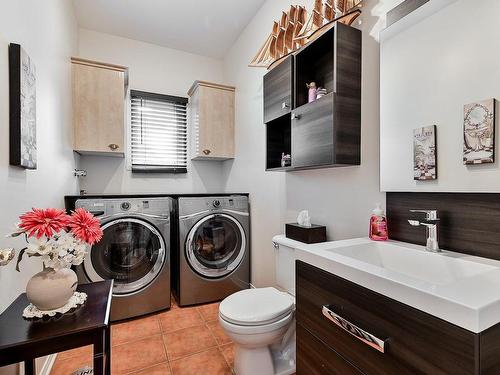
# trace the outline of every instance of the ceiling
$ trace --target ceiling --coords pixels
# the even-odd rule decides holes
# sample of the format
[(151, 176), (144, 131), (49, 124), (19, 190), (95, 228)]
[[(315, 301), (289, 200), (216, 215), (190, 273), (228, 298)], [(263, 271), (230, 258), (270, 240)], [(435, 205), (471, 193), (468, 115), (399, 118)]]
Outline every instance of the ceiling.
[(159, 45), (215, 58), (222, 58), (258, 10), (265, 0), (115, 0), (73, 0), (78, 22), (80, 27)]

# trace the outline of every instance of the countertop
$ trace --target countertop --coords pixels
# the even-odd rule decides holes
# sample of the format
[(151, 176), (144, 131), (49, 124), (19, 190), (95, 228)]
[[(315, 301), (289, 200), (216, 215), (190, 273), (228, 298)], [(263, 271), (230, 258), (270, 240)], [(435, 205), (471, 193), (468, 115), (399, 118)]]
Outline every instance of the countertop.
[[(485, 266), (486, 271), (471, 276), (454, 282), (433, 283), (425, 280), (418, 280), (393, 270), (377, 267), (371, 264), (327, 250), (372, 242), (368, 238), (362, 238), (325, 242), (317, 244), (307, 244), (289, 239), (282, 235), (273, 237), (273, 241), (281, 245), (295, 248), (295, 258), (376, 292), (442, 319), (472, 332), (479, 333), (500, 322), (500, 261), (448, 251), (444, 251), (430, 256), (443, 256), (467, 261)], [(420, 251), (424, 251), (422, 246), (393, 241), (387, 243)]]

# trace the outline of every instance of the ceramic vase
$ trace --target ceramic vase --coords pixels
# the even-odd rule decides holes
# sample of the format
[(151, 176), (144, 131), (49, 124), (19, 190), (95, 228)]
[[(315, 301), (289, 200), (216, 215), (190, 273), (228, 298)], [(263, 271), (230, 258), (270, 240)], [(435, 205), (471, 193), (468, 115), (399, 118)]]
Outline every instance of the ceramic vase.
[(77, 276), (73, 270), (68, 268), (64, 268), (59, 270), (55, 270), (51, 268), (45, 268), (44, 270), (34, 275), (28, 282), (26, 289), (27, 299), (40, 310), (52, 310), (57, 309), (65, 305), (73, 294), (76, 289), (77, 283)]

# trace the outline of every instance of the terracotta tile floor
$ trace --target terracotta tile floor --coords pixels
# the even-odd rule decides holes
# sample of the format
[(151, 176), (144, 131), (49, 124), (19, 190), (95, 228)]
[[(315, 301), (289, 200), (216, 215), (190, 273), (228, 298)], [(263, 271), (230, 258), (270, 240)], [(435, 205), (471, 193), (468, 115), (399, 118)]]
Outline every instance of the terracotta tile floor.
[[(219, 375), (232, 374), (234, 355), (233, 344), (220, 327), (218, 321), (218, 303), (204, 305), (193, 307), (179, 307), (174, 303), (169, 311), (112, 325), (112, 375), (128, 374), (141, 375)], [(69, 375), (78, 369), (87, 366), (92, 366), (92, 347), (89, 346), (59, 353), (50, 375)]]

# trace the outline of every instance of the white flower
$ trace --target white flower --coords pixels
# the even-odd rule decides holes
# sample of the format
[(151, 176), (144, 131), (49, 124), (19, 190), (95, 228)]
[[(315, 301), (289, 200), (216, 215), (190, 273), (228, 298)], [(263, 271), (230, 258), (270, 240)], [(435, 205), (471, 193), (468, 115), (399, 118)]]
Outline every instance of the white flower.
[(78, 265), (82, 263), (89, 247), (89, 245), (82, 241), (74, 237), (72, 233), (62, 231), (49, 238), (43, 237), (39, 239), (33, 238), (29, 238), (26, 253), (31, 256), (38, 255), (42, 257), (42, 260), (45, 266), (57, 270), (70, 267), (73, 265)]
[(76, 246), (75, 247), (75, 251), (79, 253), (81, 252), (86, 253), (87, 253), (87, 251), (90, 246), (88, 244), (81, 241), (78, 241)]
[(51, 268), (55, 270), (59, 270), (64, 268), (68, 268), (70, 266), (68, 263), (57, 257), (44, 256), (43, 255), (42, 260), (45, 266)]
[(46, 255), (50, 254), (54, 252), (54, 249), (50, 241), (49, 241), (44, 237), (43, 237), (39, 239), (34, 238), (30, 238), (27, 247), (27, 254), (32, 255)]
[(42, 262), (44, 263), (45, 267), (52, 268), (55, 270), (56, 270), (60, 269), (59, 265), (59, 261), (58, 258), (53, 258), (48, 255), (44, 255), (43, 257), (42, 255)]
[(84, 253), (78, 253), (74, 258), (72, 262), (72, 265), (80, 265), (83, 261), (86, 254), (86, 252), (82, 252)]
[(69, 250), (73, 249), (75, 246), (75, 240), (74, 236), (70, 233), (67, 233), (63, 231), (61, 231), (59, 236), (57, 240), (58, 245), (65, 248)]

